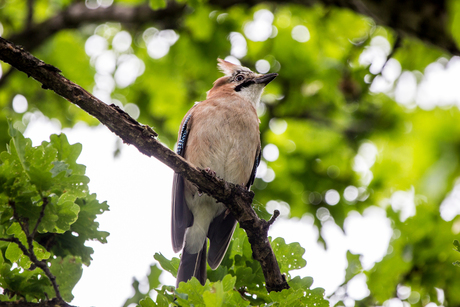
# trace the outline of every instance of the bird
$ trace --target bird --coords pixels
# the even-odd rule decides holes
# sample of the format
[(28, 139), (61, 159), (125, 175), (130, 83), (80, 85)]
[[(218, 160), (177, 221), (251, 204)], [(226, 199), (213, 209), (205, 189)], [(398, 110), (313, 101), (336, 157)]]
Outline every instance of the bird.
[[(249, 190), (255, 179), (256, 171), (261, 159), (261, 145), (257, 109), (265, 86), (278, 76), (278, 73), (258, 74), (245, 67), (218, 58), (218, 68), (225, 74), (214, 82), (213, 86), (207, 93), (206, 100), (196, 103), (184, 116), (179, 129), (176, 153), (197, 167), (206, 170), (216, 176), (232, 183), (241, 185)], [(175, 172), (173, 179), (172, 196), (172, 221), (171, 225), (173, 250), (177, 253), (182, 250), (176, 281), (176, 289), (180, 282), (186, 282), (194, 276), (203, 286), (206, 281), (206, 258), (211, 269), (215, 270), (220, 264), (227, 250), (236, 225), (236, 220), (226, 207), (210, 196), (200, 192), (196, 186)], [(209, 250), (207, 255), (207, 239), (209, 239)]]

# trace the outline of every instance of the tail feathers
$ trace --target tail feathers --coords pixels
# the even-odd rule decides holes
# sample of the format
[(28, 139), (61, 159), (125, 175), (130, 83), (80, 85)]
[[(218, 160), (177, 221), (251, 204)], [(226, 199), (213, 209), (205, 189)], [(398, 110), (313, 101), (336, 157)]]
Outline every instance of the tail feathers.
[(187, 252), (185, 247), (183, 250), (177, 275), (176, 284), (176, 289), (181, 281), (186, 282), (192, 278), (192, 277), (196, 277), (203, 286), (206, 281), (207, 276), (206, 271), (206, 239), (200, 252), (195, 254), (191, 254)]
[(210, 242), (209, 252), (208, 257), (208, 263), (214, 271), (220, 264), (225, 255), (234, 231), (236, 224), (236, 220), (231, 214), (224, 211), (212, 221), (209, 228), (208, 235)]

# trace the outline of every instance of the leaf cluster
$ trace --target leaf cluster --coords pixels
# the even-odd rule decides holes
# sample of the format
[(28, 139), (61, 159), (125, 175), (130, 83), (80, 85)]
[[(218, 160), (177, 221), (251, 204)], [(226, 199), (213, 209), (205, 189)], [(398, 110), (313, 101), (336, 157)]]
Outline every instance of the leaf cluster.
[[(176, 290), (173, 286), (164, 285), (159, 289), (160, 282), (159, 278), (162, 271), (155, 265), (151, 266), (151, 271), (148, 276), (149, 288), (147, 295), (139, 291), (139, 283), (136, 279), (133, 285), (135, 293), (123, 306), (127, 306), (132, 303), (137, 303), (141, 306), (189, 306), (314, 306), (320, 307), (329, 305), (324, 296), (324, 289), (318, 288), (310, 288), (314, 280), (310, 277), (301, 278), (297, 276), (292, 278), (290, 271), (305, 267), (306, 262), (303, 258), (305, 251), (298, 243), (286, 244), (283, 238), (278, 238), (270, 241), (278, 261), (281, 271), (286, 277), (291, 288), (276, 292), (267, 293), (265, 288), (264, 277), (259, 263), (253, 259), (250, 244), (244, 231), (237, 226), (229, 248), (220, 266), (214, 271), (207, 267), (208, 279), (205, 285), (201, 285), (197, 279), (193, 278), (186, 283), (182, 282)], [(165, 271), (176, 277), (179, 264), (179, 258), (168, 259), (158, 252), (154, 257)]]
[[(10, 123), (9, 132), (11, 138), (6, 151), (0, 153), (0, 285), (4, 292), (0, 300), (15, 300), (38, 301), (56, 296), (55, 289), (50, 277), (54, 276), (63, 300), (70, 301), (73, 297), (71, 291), (81, 277), (83, 264), (90, 265), (92, 248), (85, 246), (87, 240), (96, 240), (102, 243), (106, 243), (107, 232), (98, 230), (99, 223), (95, 222), (96, 216), (109, 209), (107, 204), (98, 202), (95, 194), (90, 194), (88, 187), (89, 178), (85, 176), (85, 166), (76, 162), (82, 148), (80, 144), (70, 145), (64, 134), (50, 136), (50, 141), (33, 147), (31, 140), (26, 138)], [(49, 272), (44, 271), (44, 267), (49, 267)]]

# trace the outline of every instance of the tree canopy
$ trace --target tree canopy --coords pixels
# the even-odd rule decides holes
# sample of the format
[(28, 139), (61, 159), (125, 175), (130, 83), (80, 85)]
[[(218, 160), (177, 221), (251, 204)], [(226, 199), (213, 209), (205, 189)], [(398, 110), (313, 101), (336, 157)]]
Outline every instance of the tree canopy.
[[(1, 3), (0, 34), (61, 71), (63, 75), (106, 103), (116, 105), (139, 122), (152, 127), (162, 143), (173, 149), (181, 119), (194, 102), (203, 100), (213, 81), (220, 76), (215, 66), (217, 57), (239, 62), (261, 73), (277, 72), (280, 76), (266, 88), (259, 110), (263, 157), (254, 186), (256, 212), (265, 219), (270, 219), (265, 207), (288, 208), (288, 217), (311, 216), (317, 229), (332, 221), (342, 228), (348, 216), (375, 206), (385, 209), (393, 231), (387, 255), (369, 270), (362, 270), (359, 255), (348, 254), (349, 266), (342, 289), (357, 274), (365, 273), (370, 295), (355, 304), (360, 306), (379, 305), (396, 299), (415, 306), (425, 306), (430, 303), (449, 306), (460, 305), (458, 255), (460, 224), (460, 111), (459, 78), (460, 6), (458, 1), (266, 1), (183, 0), (117, 1), (103, 0), (71, 1), (17, 0)], [(45, 301), (44, 291), (53, 298), (52, 284), (41, 276), (46, 269), (34, 267), (29, 256), (34, 253), (40, 260), (49, 261), (64, 300), (71, 301), (71, 291), (81, 274), (82, 264), (89, 265), (92, 251), (84, 247), (85, 240), (94, 239), (103, 242), (108, 234), (98, 229), (94, 219), (108, 207), (88, 191), (84, 167), (76, 163), (81, 147), (69, 144), (64, 135), (50, 137), (50, 141), (34, 148), (22, 135), (34, 112), (39, 112), (69, 128), (81, 121), (97, 126), (99, 121), (2, 61), (0, 84), (0, 161), (0, 287), (5, 289), (0, 301)], [(321, 289), (310, 289), (311, 278), (295, 277), (295, 269), (306, 265), (302, 257), (305, 251), (298, 243), (286, 244), (281, 237), (270, 242), (291, 289), (267, 293), (259, 264), (253, 260), (248, 240), (242, 230), (238, 230), (222, 266), (209, 274), (210, 283), (202, 287), (195, 281), (184, 284), (175, 291), (158, 281), (160, 269), (153, 265), (149, 277), (150, 287), (159, 291), (155, 302), (138, 291), (126, 304), (142, 301), (141, 306), (168, 305), (175, 295), (179, 305), (217, 306), (219, 302), (234, 306), (281, 304), (288, 306), (327, 306)], [(177, 273), (177, 259), (168, 260), (158, 253), (155, 258), (166, 272)], [(348, 293), (334, 293), (334, 302), (343, 305)]]

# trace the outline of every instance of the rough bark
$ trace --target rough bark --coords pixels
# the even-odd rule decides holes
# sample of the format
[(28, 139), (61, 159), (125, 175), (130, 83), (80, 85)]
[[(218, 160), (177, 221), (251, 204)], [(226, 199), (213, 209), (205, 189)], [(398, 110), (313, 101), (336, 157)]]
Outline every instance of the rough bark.
[(240, 224), (246, 231), (251, 244), (254, 258), (260, 263), (265, 277), (267, 291), (280, 291), (289, 287), (284, 277), (281, 273), (275, 256), (267, 238), (267, 231), (277, 214), (269, 222), (259, 219), (251, 206), (254, 193), (241, 186), (226, 182), (221, 179), (211, 176), (205, 171), (197, 168), (156, 140), (157, 134), (149, 127), (140, 124), (115, 105), (107, 105), (76, 84), (71, 82), (60, 74), (60, 70), (39, 60), (23, 49), (0, 37), (0, 59), (40, 82), (43, 89), (50, 89), (95, 117), (121, 138), (123, 142), (134, 146), (142, 153), (148, 156), (156, 158), (191, 182), (197, 185), (200, 190), (210, 195), (227, 206)]

